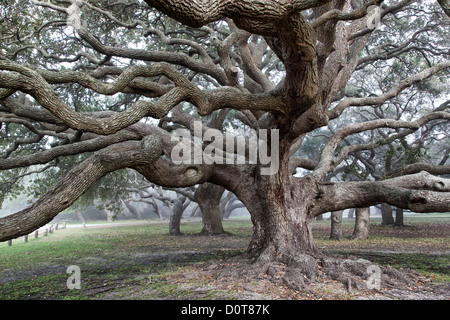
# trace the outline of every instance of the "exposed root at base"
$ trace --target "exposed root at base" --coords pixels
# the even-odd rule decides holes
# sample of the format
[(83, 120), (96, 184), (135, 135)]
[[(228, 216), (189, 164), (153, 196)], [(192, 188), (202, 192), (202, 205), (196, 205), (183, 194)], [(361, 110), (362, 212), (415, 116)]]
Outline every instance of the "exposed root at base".
[[(417, 296), (417, 292), (412, 293), (414, 289), (421, 291), (429, 289), (418, 288), (419, 284), (428, 283), (427, 279), (414, 270), (408, 269), (394, 269), (390, 267), (381, 266), (364, 259), (334, 256), (313, 257), (305, 254), (305, 257), (299, 257), (295, 263), (288, 264), (276, 261), (251, 263), (247, 257), (243, 256), (234, 257), (226, 260), (205, 263), (204, 268), (213, 278), (231, 282), (237, 279), (244, 279), (248, 282), (256, 282), (263, 279), (268, 280), (273, 284), (285, 286), (292, 290), (315, 295), (313, 289), (325, 283), (340, 283), (340, 289), (347, 293), (368, 295), (366, 296), (381, 294), (388, 298), (399, 298), (399, 295), (407, 296), (408, 292), (412, 297)], [(386, 290), (395, 291), (399, 294), (391, 296)], [(314, 259), (315, 269), (310, 259)], [(443, 296), (448, 297), (448, 290)], [(307, 262), (302, 266), (301, 261)]]

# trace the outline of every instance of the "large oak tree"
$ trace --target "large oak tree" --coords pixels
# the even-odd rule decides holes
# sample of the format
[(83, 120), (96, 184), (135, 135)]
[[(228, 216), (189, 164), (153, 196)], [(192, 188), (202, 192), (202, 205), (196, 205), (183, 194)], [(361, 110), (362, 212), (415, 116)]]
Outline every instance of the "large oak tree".
[[(440, 108), (428, 108), (411, 118), (387, 118), (347, 123), (338, 120), (352, 110), (365, 107), (389, 106), (391, 99), (415, 90), (418, 83), (426, 82), (429, 90), (433, 90), (432, 76), (448, 82), (449, 58), (448, 18), (437, 4), (410, 0), (397, 1), (319, 0), (203, 0), (89, 1), (34, 1), (30, 3), (18, 2), (9, 8), (2, 8), (0, 75), (0, 119), (2, 126), (2, 156), (0, 160), (4, 193), (12, 189), (23, 174), (55, 167), (66, 157), (77, 156), (77, 164), (54, 171), (59, 178), (40, 199), (24, 210), (0, 219), (0, 242), (28, 233), (50, 221), (108, 173), (124, 168), (134, 169), (151, 182), (166, 187), (185, 187), (207, 182), (229, 189), (244, 203), (251, 215), (255, 230), (247, 252), (252, 261), (276, 261), (297, 267), (312, 278), (317, 271), (317, 253), (312, 234), (312, 220), (324, 212), (384, 203), (419, 212), (450, 211), (450, 181), (438, 175), (450, 173), (448, 164), (416, 164), (388, 179), (336, 182), (327, 178), (347, 159), (358, 152), (374, 149), (411, 134), (434, 121), (445, 121), (447, 128), (450, 116), (443, 92), (434, 97), (443, 101)], [(279, 167), (275, 174), (261, 174), (262, 163), (232, 164), (175, 164), (170, 156), (175, 145), (170, 131), (182, 127), (195, 133), (195, 121), (201, 119), (224, 132), (227, 139), (236, 138), (232, 126), (239, 122), (252, 129), (279, 130), (278, 148), (267, 152), (279, 152)], [(341, 123), (320, 149), (320, 159), (308, 159), (295, 154), (309, 134), (334, 121)], [(362, 69), (381, 81), (390, 74), (389, 87), (372, 90), (351, 91), (348, 85)], [(355, 144), (343, 143), (351, 135), (389, 128), (384, 138)], [(293, 175), (297, 166), (309, 170), (304, 176)], [(439, 1), (447, 11), (449, 2)]]

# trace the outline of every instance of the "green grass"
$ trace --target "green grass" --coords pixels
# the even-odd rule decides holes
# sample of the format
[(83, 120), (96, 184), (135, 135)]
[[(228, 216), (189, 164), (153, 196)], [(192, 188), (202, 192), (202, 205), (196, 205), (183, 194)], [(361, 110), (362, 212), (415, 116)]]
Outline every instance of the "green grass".
[[(89, 227), (60, 229), (47, 236), (36, 239), (30, 237), (29, 242), (24, 243), (19, 239), (13, 241), (13, 245), (8, 247), (6, 243), (0, 243), (0, 279), (9, 275), (8, 270), (14, 270), (14, 274), (24, 274), (22, 279), (0, 284), (0, 299), (81, 299), (101, 299), (105, 292), (116, 291), (125, 298), (131, 296), (127, 292), (126, 287), (145, 286), (150, 290), (152, 286), (147, 285), (149, 275), (155, 279), (165, 272), (172, 273), (183, 265), (199, 263), (212, 259), (243, 253), (243, 248), (233, 249), (227, 241), (235, 241), (241, 237), (250, 236), (251, 224), (247, 221), (226, 221), (223, 226), (237, 237), (219, 237), (214, 241), (208, 241), (206, 237), (194, 236), (202, 230), (201, 222), (194, 223), (188, 222), (182, 224), (181, 229), (185, 235), (178, 237), (168, 236), (168, 223), (150, 223), (126, 226), (115, 226), (103, 228)], [(152, 262), (135, 260), (134, 257), (173, 251), (186, 251), (199, 252), (205, 249), (210, 249), (211, 253), (194, 255), (182, 261), (167, 261)], [(64, 272), (69, 265), (79, 265), (82, 271), (83, 290), (68, 290), (65, 283), (70, 275)], [(166, 288), (153, 287), (154, 291), (163, 296), (174, 290), (173, 285), (168, 283)], [(163, 281), (153, 282), (154, 287), (164, 285)], [(59, 274), (50, 274), (56, 267)]]
[(36, 276), (31, 279), (27, 279), (21, 280), (5, 283), (0, 285), (1, 286), (0, 293), (4, 292), (8, 294), (6, 297), (2, 296), (3, 299), (15, 300), (20, 299), (31, 299), (35, 296), (39, 296), (44, 299), (54, 296), (55, 292), (55, 288), (57, 288), (59, 284), (64, 282), (66, 279), (65, 275), (57, 274), (59, 275), (50, 275)]
[[(184, 268), (213, 259), (218, 259), (239, 254), (245, 251), (252, 232), (252, 223), (247, 219), (232, 219), (224, 222), (224, 229), (235, 236), (204, 237), (195, 235), (202, 230), (201, 222), (183, 222), (181, 228), (184, 235), (177, 237), (168, 236), (168, 223), (130, 222), (125, 225), (114, 223), (109, 227), (70, 228), (57, 230), (53, 234), (37, 239), (30, 237), (29, 242), (23, 243), (21, 239), (14, 240), (12, 246), (0, 242), (0, 299), (100, 299), (113, 297), (119, 299), (162, 298), (196, 298), (188, 287), (181, 287), (172, 281), (165, 281)], [(405, 228), (381, 228), (373, 218), (370, 239), (354, 242), (350, 237), (354, 221), (344, 219), (345, 236), (342, 241), (328, 241), (329, 220), (314, 222), (316, 245), (325, 252), (338, 252), (356, 255), (381, 264), (414, 269), (438, 281), (450, 282), (449, 268), (450, 258), (449, 254), (434, 254), (433, 250), (449, 250), (448, 233), (448, 215), (414, 216), (415, 222), (405, 221), (412, 226)], [(66, 284), (69, 275), (65, 269), (70, 265), (79, 265), (81, 269), (82, 290), (68, 290)], [(219, 298), (233, 298), (233, 292), (226, 296), (206, 290), (202, 298), (208, 299)], [(155, 258), (160, 253), (189, 252), (180, 258)], [(3, 278), (15, 276), (15, 280), (1, 283)], [(207, 287), (209, 279), (205, 279), (200, 285)], [(429, 233), (429, 226), (433, 226), (435, 233)], [(197, 278), (195, 285), (199, 285)]]
[(408, 268), (413, 269), (432, 279), (437, 282), (450, 282), (450, 255), (432, 255), (416, 253), (392, 253), (390, 254), (370, 255), (368, 258), (372, 261), (384, 265), (388, 265), (394, 268)]

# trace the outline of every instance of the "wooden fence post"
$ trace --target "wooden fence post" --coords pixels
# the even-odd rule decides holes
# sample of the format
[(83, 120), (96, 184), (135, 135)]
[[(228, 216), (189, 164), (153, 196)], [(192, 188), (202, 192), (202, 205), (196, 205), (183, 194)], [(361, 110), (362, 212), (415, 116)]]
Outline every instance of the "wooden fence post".
[(28, 242), (28, 235), (25, 235), (23, 238), (23, 242)]
[(37, 239), (39, 234), (39, 230), (36, 230), (34, 234), (35, 239)]
[(8, 246), (12, 246), (12, 240), (8, 240)]

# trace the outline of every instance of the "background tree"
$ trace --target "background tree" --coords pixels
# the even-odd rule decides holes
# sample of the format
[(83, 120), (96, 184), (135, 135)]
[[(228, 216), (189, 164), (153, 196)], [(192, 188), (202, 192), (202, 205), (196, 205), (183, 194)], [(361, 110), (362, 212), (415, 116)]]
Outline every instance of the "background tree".
[[(17, 21), (7, 18), (0, 62), (0, 89), (2, 133), (8, 141), (0, 162), (3, 176), (17, 186), (21, 175), (38, 167), (40, 171), (62, 157), (77, 156), (77, 164), (65, 171), (55, 169), (62, 177), (28, 208), (0, 220), (0, 241), (25, 234), (46, 223), (70, 205), (105, 175), (124, 168), (134, 169), (154, 184), (172, 188), (211, 183), (233, 192), (249, 210), (254, 227), (247, 255), (257, 268), (269, 262), (286, 264), (297, 282), (304, 273), (312, 282), (318, 272), (317, 252), (312, 235), (312, 220), (325, 212), (384, 203), (419, 212), (450, 211), (449, 180), (432, 174), (442, 174), (442, 166), (430, 164), (424, 172), (419, 165), (390, 179), (338, 182), (327, 179), (353, 153), (375, 149), (412, 134), (426, 125), (450, 118), (448, 110), (427, 110), (412, 117), (338, 121), (355, 109), (382, 105), (425, 82), (430, 91), (441, 83), (427, 80), (438, 76), (444, 84), (448, 83), (448, 20), (437, 3), (402, 1), (289, 0), (283, 1), (229, 1), (155, 0), (118, 2), (73, 0), (68, 2), (35, 1), (14, 4), (26, 14)], [(179, 144), (172, 139), (171, 126), (181, 126), (192, 133), (191, 147), (208, 147), (194, 139), (196, 121), (201, 118), (205, 126), (219, 124), (226, 140), (239, 139), (235, 125), (278, 134), (278, 138), (269, 135), (268, 153), (279, 157), (277, 172), (268, 172), (262, 162), (241, 164), (173, 163), (172, 149)], [(319, 160), (292, 157), (310, 132), (328, 125), (336, 128), (321, 148)], [(379, 90), (351, 90), (363, 71), (370, 71), (375, 80), (381, 81)], [(384, 139), (346, 144), (345, 140), (355, 135), (381, 129), (386, 131)], [(416, 33), (428, 35), (422, 50), (412, 49)], [(238, 155), (224, 147), (215, 149), (214, 159), (219, 160), (224, 149), (231, 160)], [(15, 34), (7, 29), (17, 30), (17, 24), (25, 22), (28, 26)], [(308, 170), (303, 176), (292, 175), (299, 166)], [(25, 130), (29, 136), (19, 140), (17, 130)], [(2, 129), (4, 123), (16, 124), (13, 130)], [(88, 104), (83, 100), (85, 91), (90, 91)]]
[(355, 222), (354, 231), (352, 237), (352, 239), (359, 240), (368, 238), (369, 234), (370, 211), (370, 210), (371, 209), (367, 207), (365, 208), (356, 208), (355, 213), (356, 219), (355, 217)]

